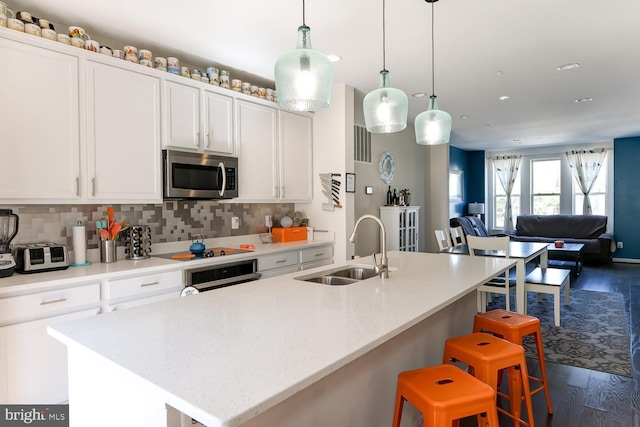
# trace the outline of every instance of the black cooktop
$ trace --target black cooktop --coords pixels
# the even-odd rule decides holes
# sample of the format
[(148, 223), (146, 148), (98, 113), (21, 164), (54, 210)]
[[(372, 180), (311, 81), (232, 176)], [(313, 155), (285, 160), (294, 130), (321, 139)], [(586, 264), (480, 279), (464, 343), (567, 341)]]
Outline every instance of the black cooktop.
[(251, 252), (251, 250), (229, 247), (216, 247), (214, 248), (209, 248), (200, 254), (195, 255), (190, 252), (181, 252), (153, 255), (156, 257), (158, 257), (183, 261), (187, 261), (213, 257), (227, 256), (244, 253)]

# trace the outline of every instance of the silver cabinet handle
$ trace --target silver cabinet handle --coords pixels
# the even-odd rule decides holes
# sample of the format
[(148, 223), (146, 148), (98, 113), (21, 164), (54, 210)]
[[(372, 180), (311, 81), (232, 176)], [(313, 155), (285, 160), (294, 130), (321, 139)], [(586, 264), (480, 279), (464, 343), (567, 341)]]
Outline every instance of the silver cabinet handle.
[(160, 284), (160, 282), (158, 281), (153, 281), (155, 282), (145, 283), (144, 283), (139, 286), (144, 287), (151, 286)]
[(285, 198), (285, 188), (283, 185), (281, 188), (281, 193), (280, 198)]
[(284, 260), (277, 260), (276, 263), (282, 263), (286, 262), (286, 259), (282, 259)]
[(92, 196), (95, 196), (96, 194), (95, 178), (96, 177), (92, 178)]
[(76, 182), (76, 195), (79, 196), (80, 196), (80, 184), (79, 182), (80, 178), (78, 177), (77, 176), (75, 180)]
[(44, 305), (52, 304), (57, 303), (64, 302), (68, 300), (65, 298), (59, 298), (61, 299), (46, 301), (44, 301), (40, 303), (41, 306)]
[(314, 255), (316, 256), (314, 257), (324, 256), (324, 253), (318, 253)]
[(205, 138), (205, 147), (208, 148), (209, 148), (210, 144), (210, 134), (208, 131), (205, 136), (206, 140)]

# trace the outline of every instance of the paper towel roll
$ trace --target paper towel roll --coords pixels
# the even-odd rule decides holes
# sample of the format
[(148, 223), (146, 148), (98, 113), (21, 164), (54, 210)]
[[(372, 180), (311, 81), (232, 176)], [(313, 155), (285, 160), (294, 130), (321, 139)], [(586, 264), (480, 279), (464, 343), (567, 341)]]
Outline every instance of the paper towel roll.
[(73, 234), (72, 236), (73, 240), (74, 260), (76, 265), (86, 264), (86, 236), (85, 227), (80, 220), (77, 225), (73, 227)]

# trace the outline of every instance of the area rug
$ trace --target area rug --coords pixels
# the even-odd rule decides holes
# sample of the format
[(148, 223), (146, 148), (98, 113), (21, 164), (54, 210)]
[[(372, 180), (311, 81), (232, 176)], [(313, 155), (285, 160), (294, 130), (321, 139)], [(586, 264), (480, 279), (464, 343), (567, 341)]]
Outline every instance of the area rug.
[[(570, 289), (570, 306), (564, 306), (564, 293), (561, 293), (561, 327), (554, 326), (553, 303), (553, 296), (548, 295), (539, 302), (535, 293), (528, 293), (528, 314), (540, 318), (546, 361), (589, 369), (632, 378), (630, 349), (629, 326), (626, 319), (624, 302), (621, 294)], [(528, 357), (536, 357), (534, 340), (525, 336), (524, 346)], [(504, 296), (495, 295), (487, 309), (504, 308)]]

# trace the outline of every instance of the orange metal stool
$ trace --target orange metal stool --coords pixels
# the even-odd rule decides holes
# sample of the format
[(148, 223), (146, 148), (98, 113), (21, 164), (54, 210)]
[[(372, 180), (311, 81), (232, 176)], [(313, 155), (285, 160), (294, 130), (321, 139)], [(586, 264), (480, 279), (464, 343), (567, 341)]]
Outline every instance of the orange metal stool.
[(522, 345), (523, 337), (533, 335), (535, 339), (539, 364), (541, 372), (541, 378), (539, 378), (529, 375), (529, 379), (537, 382), (542, 385), (536, 389), (531, 391), (532, 395), (544, 390), (549, 415), (553, 413), (552, 404), (550, 398), (543, 348), (540, 322), (538, 318), (505, 310), (498, 309), (488, 312), (475, 315), (473, 332), (488, 332), (505, 339), (516, 344)]
[[(468, 365), (476, 377), (492, 387), (499, 395), (509, 399), (511, 413), (498, 406), (497, 410), (512, 418), (517, 424), (534, 427), (533, 414), (526, 362), (523, 347), (486, 333), (474, 333), (445, 340), (444, 363), (449, 363), (453, 361), (458, 361)], [(502, 369), (507, 369), (509, 384), (509, 396), (498, 391), (498, 374)], [(529, 419), (528, 423), (521, 418), (521, 406), (524, 399)]]
[(393, 427), (399, 427), (405, 399), (422, 412), (425, 426), (436, 427), (451, 427), (454, 421), (469, 416), (478, 415), (478, 426), (499, 427), (496, 403), (496, 394), (494, 389), (455, 366), (451, 365), (440, 365), (399, 373), (393, 422)]

